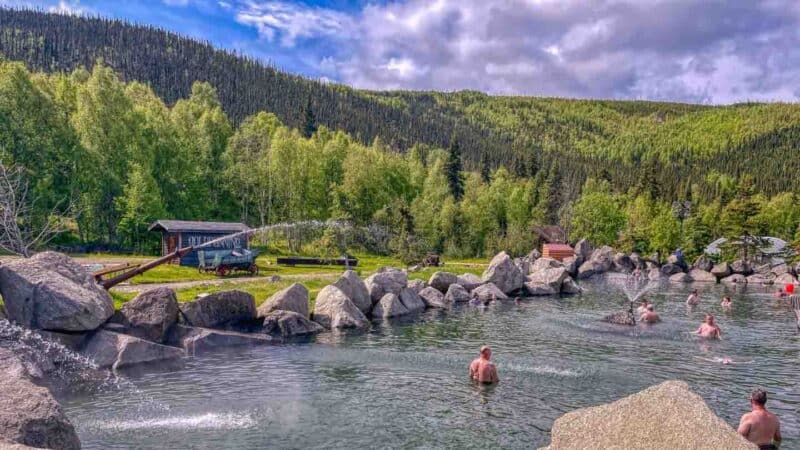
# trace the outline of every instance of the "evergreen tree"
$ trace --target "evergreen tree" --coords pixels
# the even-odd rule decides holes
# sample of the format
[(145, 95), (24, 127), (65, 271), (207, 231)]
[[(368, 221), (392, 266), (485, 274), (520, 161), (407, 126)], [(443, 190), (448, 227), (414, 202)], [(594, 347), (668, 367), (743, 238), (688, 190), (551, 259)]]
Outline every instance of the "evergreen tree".
[(480, 172), (481, 178), (484, 183), (489, 183), (491, 176), (491, 164), (489, 158), (488, 152), (486, 151), (481, 152), (480, 168)]
[(313, 110), (312, 105), (311, 97), (309, 97), (304, 107), (302, 112), (303, 122), (302, 133), (305, 138), (310, 138), (313, 134), (317, 132), (318, 127), (316, 117)]
[(464, 191), (464, 180), (462, 170), (462, 163), (460, 146), (456, 137), (453, 137), (451, 140), (446, 168), (446, 175), (451, 194), (458, 202), (463, 197)]

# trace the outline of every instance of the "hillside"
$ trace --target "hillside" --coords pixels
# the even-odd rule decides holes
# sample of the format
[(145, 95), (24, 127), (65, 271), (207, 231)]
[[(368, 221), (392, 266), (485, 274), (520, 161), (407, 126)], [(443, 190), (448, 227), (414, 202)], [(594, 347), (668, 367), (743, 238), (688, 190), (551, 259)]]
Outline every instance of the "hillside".
[[(125, 79), (146, 82), (168, 105), (188, 96), (194, 81), (207, 81), (217, 88), (222, 106), (234, 123), (240, 123), (245, 117), (259, 111), (271, 111), (290, 127), (301, 127), (304, 107), (309, 100), (319, 123), (346, 132), (367, 144), (378, 136), (391, 147), (402, 152), (417, 143), (446, 148), (452, 135), (458, 136), (468, 169), (478, 169), (480, 165), (505, 166), (519, 176), (534, 176), (541, 167), (548, 168), (556, 161), (573, 169), (575, 179), (601, 175), (622, 191), (630, 187), (642, 164), (667, 165), (655, 175), (670, 196), (683, 194), (674, 179), (692, 175), (703, 179), (711, 170), (736, 177), (744, 173), (754, 174), (757, 187), (771, 194), (788, 186), (775, 187), (785, 175), (798, 168), (795, 157), (771, 173), (753, 169), (756, 164), (767, 164), (779, 155), (769, 143), (776, 142), (784, 149), (796, 147), (794, 127), (800, 124), (800, 106), (784, 104), (745, 104), (719, 107), (638, 101), (578, 100), (518, 97), (496, 97), (474, 92), (441, 93), (431, 92), (381, 92), (361, 91), (340, 85), (323, 83), (288, 74), (247, 57), (216, 49), (208, 43), (199, 42), (159, 29), (110, 20), (0, 9), (0, 54), (11, 60), (24, 61), (32, 70), (70, 71), (79, 66), (90, 68), (100, 58)], [(608, 166), (596, 162), (614, 160), (615, 170), (601, 170)]]

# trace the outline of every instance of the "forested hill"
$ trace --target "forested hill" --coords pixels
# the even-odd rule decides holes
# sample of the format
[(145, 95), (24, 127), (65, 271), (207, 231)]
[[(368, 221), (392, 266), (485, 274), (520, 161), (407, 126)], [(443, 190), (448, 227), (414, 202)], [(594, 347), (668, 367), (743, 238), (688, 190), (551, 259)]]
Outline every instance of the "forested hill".
[(125, 79), (146, 82), (169, 104), (189, 95), (194, 81), (208, 81), (217, 89), (222, 106), (235, 124), (258, 111), (271, 111), (290, 127), (301, 128), (308, 102), (319, 124), (345, 131), (366, 144), (378, 138), (400, 152), (418, 143), (447, 148), (452, 136), (457, 135), (467, 169), (476, 170), (504, 166), (517, 176), (532, 177), (555, 166), (564, 201), (576, 197), (582, 181), (588, 177), (605, 178), (619, 192), (647, 184), (659, 184), (658, 193), (665, 199), (685, 196), (688, 185), (693, 184), (704, 198), (713, 198), (720, 179), (753, 175), (756, 188), (768, 194), (798, 190), (795, 173), (800, 172), (799, 148), (800, 106), (791, 104), (747, 104), (715, 107), (657, 102), (576, 100), (517, 97), (496, 97), (474, 92), (441, 93), (429, 92), (368, 92), (334, 84), (327, 84), (288, 74), (247, 57), (216, 49), (208, 43), (199, 42), (156, 28), (128, 24), (121, 21), (14, 10), (0, 9), (0, 56), (25, 62), (32, 70), (69, 71), (80, 66), (90, 68), (100, 58)]

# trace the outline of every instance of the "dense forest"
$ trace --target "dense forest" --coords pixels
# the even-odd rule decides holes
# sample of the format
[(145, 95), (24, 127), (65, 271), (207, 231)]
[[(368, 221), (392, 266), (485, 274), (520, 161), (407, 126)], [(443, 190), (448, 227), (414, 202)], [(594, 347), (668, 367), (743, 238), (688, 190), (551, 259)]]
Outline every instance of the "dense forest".
[[(137, 251), (149, 251), (154, 241), (144, 229), (155, 218), (242, 220), (254, 225), (311, 219), (338, 219), (388, 230), (385, 244), (360, 242), (371, 250), (417, 254), (427, 249), (474, 257), (505, 248), (519, 254), (530, 249), (533, 226), (558, 223), (570, 229), (572, 237), (583, 236), (642, 252), (669, 252), (678, 245), (678, 224), (670, 208), (673, 200), (692, 200), (692, 212), (685, 224), (687, 253), (695, 253), (717, 236), (736, 236), (745, 231), (794, 239), (800, 220), (797, 173), (800, 169), (800, 106), (792, 104), (751, 104), (712, 106), (632, 101), (578, 100), (491, 96), (474, 92), (368, 92), (289, 75), (251, 59), (157, 29), (110, 20), (0, 9), (0, 128), (0, 163), (20, 170), (31, 189), (32, 214), (28, 226), (64, 219), (70, 229), (59, 241), (101, 243)], [(338, 241), (326, 232), (319, 243)]]

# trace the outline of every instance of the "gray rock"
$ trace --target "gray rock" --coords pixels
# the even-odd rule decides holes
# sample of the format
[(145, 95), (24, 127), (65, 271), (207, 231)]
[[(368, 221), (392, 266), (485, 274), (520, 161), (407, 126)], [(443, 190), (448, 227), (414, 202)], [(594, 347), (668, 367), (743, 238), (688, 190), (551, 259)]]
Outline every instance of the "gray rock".
[(707, 282), (716, 283), (718, 279), (710, 272), (699, 269), (693, 269), (689, 271), (689, 275), (694, 282), (703, 282), (703, 283)]
[(621, 311), (605, 316), (603, 319), (603, 321), (614, 324), (619, 325), (633, 326), (637, 324), (634, 316), (632, 312), (628, 311)]
[(39, 447), (31, 447), (26, 445), (15, 443), (11, 441), (4, 439), (0, 438), (0, 449), (7, 450), (39, 450)]
[(354, 270), (349, 270), (344, 272), (342, 276), (333, 284), (348, 296), (349, 299), (365, 314), (371, 310), (373, 303), (366, 285)]
[(603, 264), (599, 262), (595, 261), (589, 260), (580, 265), (577, 275), (578, 279), (587, 279), (595, 275), (604, 273)]
[(316, 322), (310, 320), (304, 316), (292, 311), (275, 310), (271, 312), (264, 317), (263, 328), (263, 332), (269, 335), (283, 337), (283, 338), (315, 334), (324, 331), (324, 328)]
[(542, 271), (536, 272), (528, 276), (528, 281), (529, 281), (535, 284), (544, 284), (550, 286), (554, 292), (559, 292), (562, 284), (565, 279), (569, 277), (569, 274), (565, 268), (561, 267), (543, 269)]
[[(0, 370), (3, 374), (0, 378), (0, 439), (14, 443), (39, 448), (48, 448), (58, 450), (80, 450), (80, 441), (74, 428), (64, 413), (61, 407), (46, 388), (38, 386), (32, 382), (22, 362), (9, 350), (0, 347)], [(1, 448), (15, 448), (6, 446), (0, 443)]]
[(402, 290), (399, 296), (400, 300), (404, 306), (410, 313), (414, 313), (424, 311), (425, 307), (425, 303), (419, 295), (417, 291), (407, 288)]
[(470, 294), (462, 285), (455, 283), (457, 284), (451, 284), (445, 296), (444, 301), (449, 304), (456, 303), (469, 302), (471, 298)]
[(669, 264), (680, 266), (681, 262), (677, 255), (673, 254), (672, 254), (667, 257), (666, 263)]
[(683, 272), (683, 270), (679, 265), (672, 263), (667, 262), (669, 263), (664, 264), (660, 269), (663, 274), (667, 276), (670, 276)]
[(776, 276), (782, 275), (785, 274), (793, 274), (792, 272), (792, 268), (786, 264), (784, 262), (783, 264), (779, 264), (773, 267), (771, 267), (771, 273), (772, 273)]
[(405, 315), (411, 313), (403, 304), (398, 296), (392, 293), (388, 293), (375, 305), (372, 311), (372, 318), (379, 318), (383, 317), (385, 318)]
[(700, 397), (692, 392), (684, 381), (668, 381), (609, 404), (579, 409), (568, 413), (557, 419), (552, 426), (550, 450), (594, 448), (601, 449), (678, 449), (701, 448), (735, 450), (756, 449), (754, 445), (749, 443), (725, 422), (714, 414)]
[(81, 352), (96, 363), (99, 368), (110, 368), (114, 370), (141, 364), (179, 360), (186, 354), (180, 349), (155, 343), (132, 336), (105, 330), (97, 330), (88, 340)]
[(629, 256), (635, 268), (639, 268), (640, 270), (644, 270), (647, 266), (646, 261), (637, 253), (633, 253)]
[(681, 283), (689, 283), (693, 281), (692, 277), (689, 275), (683, 272), (679, 272), (670, 276), (669, 279), (670, 282)]
[(178, 304), (175, 291), (169, 288), (162, 287), (146, 291), (138, 295), (132, 300), (126, 303), (120, 308), (119, 316), (126, 333), (143, 339), (159, 343), (163, 343), (170, 328), (178, 321)]
[(438, 290), (443, 293), (446, 293), (450, 286), (450, 285), (458, 283), (458, 276), (455, 274), (447, 272), (436, 272), (429, 278), (428, 285)]
[(251, 333), (242, 333), (231, 331), (220, 330), (198, 327), (192, 327), (181, 325), (176, 325), (170, 333), (169, 343), (180, 347), (188, 353), (192, 355), (199, 355), (211, 351), (226, 347), (260, 345), (266, 344), (272, 342), (271, 338), (265, 334)]
[(535, 273), (552, 268), (560, 268), (564, 266), (563, 263), (555, 259), (547, 257), (543, 257), (538, 259), (531, 265), (529, 273)]
[(423, 281), (418, 279), (413, 279), (415, 280), (409, 280), (407, 285), (407, 289), (409, 289), (415, 292), (416, 293), (418, 293), (428, 285)]
[(593, 250), (591, 245), (587, 239), (582, 239), (577, 242), (574, 248), (574, 253), (576, 257), (581, 263), (587, 261), (590, 257)]
[(505, 252), (499, 252), (491, 261), (489, 266), (483, 274), (482, 279), (484, 283), (491, 283), (507, 295), (522, 289), (525, 278), (513, 262), (509, 255)]
[(747, 284), (752, 285), (771, 285), (774, 283), (773, 279), (760, 274), (754, 274), (746, 277), (747, 281)]
[(432, 287), (427, 287), (421, 291), (420, 290), (419, 296), (421, 297), (427, 308), (446, 308), (450, 305), (445, 300), (445, 296), (439, 290)]
[(786, 273), (779, 275), (774, 279), (774, 283), (777, 285), (796, 284), (797, 282), (797, 278), (793, 275), (789, 273)]
[(646, 270), (660, 270), (660, 265), (652, 261), (646, 260), (645, 261), (645, 266)]
[(365, 284), (368, 290), (373, 305), (379, 301), (382, 297), (388, 293), (393, 293), (397, 295), (407, 286), (408, 281), (406, 273), (398, 269), (388, 268), (382, 268), (381, 271), (375, 273), (365, 280)]
[(593, 251), (589, 259), (591, 261), (596, 262), (601, 272), (606, 272), (610, 270), (613, 266), (613, 261), (616, 253), (615, 253), (614, 249), (608, 246), (604, 246), (600, 248)]
[(618, 253), (614, 256), (613, 263), (613, 267), (614, 271), (621, 273), (631, 273), (635, 267), (633, 260), (627, 255), (623, 253)]
[(753, 269), (754, 273), (764, 276), (766, 276), (771, 273), (772, 269), (771, 265), (767, 263), (768, 264), (763, 264), (758, 266)]
[(87, 270), (67, 256), (56, 252), (42, 252), (28, 259), (21, 259), (0, 265), (0, 294), (3, 298), (8, 318), (28, 328), (58, 331), (87, 331), (94, 330), (111, 317), (114, 312), (113, 302), (108, 292), (96, 284), (92, 276)]
[(527, 257), (529, 261), (534, 261), (541, 257), (542, 256), (538, 249), (532, 249), (527, 256)]
[(292, 285), (274, 294), (261, 305), (257, 308), (257, 317), (262, 318), (277, 310), (288, 311), (294, 312), (304, 317), (308, 318), (310, 313), (309, 302), (309, 293), (306, 287), (299, 283), (293, 283)]
[(648, 275), (648, 279), (651, 281), (659, 281), (666, 277), (667, 276), (663, 274), (660, 269), (657, 268), (649, 270)]
[(567, 277), (564, 281), (561, 288), (561, 292), (565, 294), (575, 295), (576, 294), (582, 294), (583, 290), (571, 277)]
[(352, 328), (367, 328), (371, 325), (368, 320), (364, 315), (340, 289), (332, 285), (328, 285), (319, 292), (316, 298), (314, 313), (312, 319), (324, 327), (329, 329)]
[(514, 258), (514, 263), (523, 275), (527, 274), (531, 272), (531, 261), (526, 257), (521, 258)]
[(730, 266), (727, 262), (723, 262), (715, 265), (711, 270), (712, 274), (719, 279), (727, 277), (732, 274)]
[(735, 274), (749, 275), (749, 274), (753, 273), (752, 267), (749, 263), (742, 260), (738, 260), (730, 264), (731, 271)]
[(692, 266), (693, 269), (701, 270), (702, 271), (709, 272), (713, 269), (714, 265), (713, 261), (705, 255), (700, 255), (695, 261)]
[(577, 257), (566, 257), (562, 262), (564, 267), (571, 276), (576, 276), (578, 270)]
[(486, 283), (472, 290), (471, 295), (476, 298), (482, 301), (486, 301), (494, 299), (499, 300), (505, 300), (509, 297), (504, 293), (496, 286), (492, 283)]
[(528, 295), (533, 296), (542, 296), (553, 295), (558, 292), (550, 285), (545, 283), (535, 282), (530, 281), (525, 283), (525, 288)]
[(747, 284), (747, 279), (744, 275), (740, 274), (733, 274), (729, 276), (721, 279), (720, 281), (723, 283), (730, 284)]
[(255, 321), (257, 314), (254, 297), (249, 293), (238, 290), (230, 290), (211, 294), (180, 305), (184, 318), (191, 326), (207, 328), (220, 328), (239, 323)]
[(471, 273), (465, 273), (458, 276), (458, 283), (462, 286), (468, 291), (471, 291), (483, 284), (482, 279), (476, 275)]

